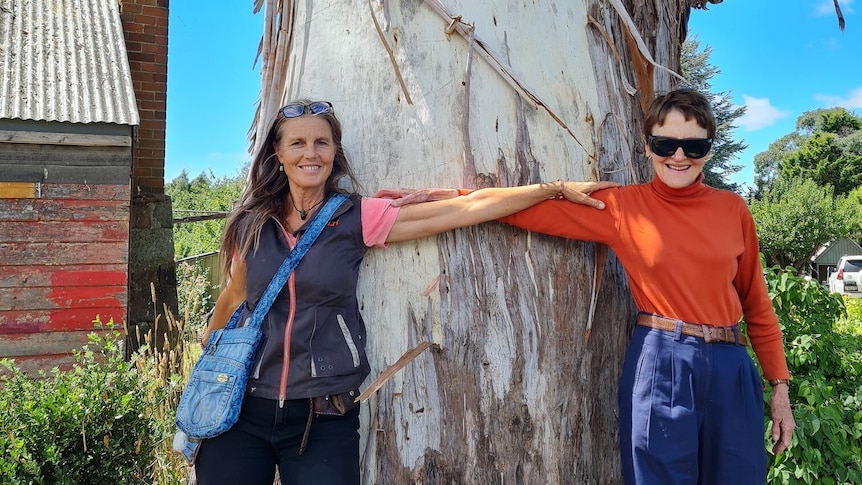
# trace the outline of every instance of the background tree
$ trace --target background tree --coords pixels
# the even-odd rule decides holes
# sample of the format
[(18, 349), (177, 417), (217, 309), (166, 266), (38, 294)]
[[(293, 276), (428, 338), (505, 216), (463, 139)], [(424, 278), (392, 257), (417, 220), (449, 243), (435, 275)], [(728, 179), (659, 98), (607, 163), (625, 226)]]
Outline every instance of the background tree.
[(756, 191), (757, 197), (764, 193), (779, 177), (792, 178), (807, 178), (822, 186), (833, 186), (835, 195), (845, 195), (862, 184), (862, 117), (842, 108), (829, 108), (805, 112), (797, 119), (796, 130), (770, 145), (769, 149), (755, 157)]
[(843, 137), (849, 136), (862, 129), (862, 118), (844, 108), (837, 107), (828, 109), (817, 109), (803, 113), (797, 120), (797, 130), (802, 133), (810, 135), (820, 131), (824, 132), (837, 134)]
[(846, 198), (844, 202), (845, 206), (842, 211), (851, 215), (851, 225), (849, 237), (858, 243), (862, 243), (862, 185), (851, 191)]
[(750, 208), (756, 223), (761, 250), (768, 265), (783, 268), (791, 266), (798, 271), (803, 269), (810, 263), (810, 259), (823, 244), (850, 235), (858, 218), (858, 206), (854, 215), (853, 207), (842, 197), (833, 197), (833, 190), (831, 186), (820, 186), (808, 179), (796, 178), (780, 178), (774, 185), (765, 191), (761, 199), (751, 201)]
[(781, 167), (782, 172), (791, 177), (801, 176), (809, 178), (821, 185), (832, 185), (837, 195), (845, 195), (862, 184), (862, 123), (862, 119), (842, 108), (833, 108), (826, 110), (818, 110), (804, 114), (800, 119), (799, 126), (812, 126), (811, 134), (798, 149), (787, 154)]
[(734, 140), (735, 121), (745, 113), (745, 108), (732, 105), (731, 91), (713, 92), (710, 80), (722, 71), (709, 62), (712, 51), (711, 47), (707, 46), (701, 50), (697, 36), (684, 40), (680, 56), (681, 74), (687, 80), (680, 85), (703, 92), (711, 102), (717, 122), (715, 139), (710, 159), (704, 165), (704, 182), (712, 187), (740, 192), (740, 185), (729, 181), (729, 177), (741, 170), (742, 165), (731, 163), (738, 158), (739, 153), (749, 147), (745, 142)]
[[(188, 180), (188, 173), (184, 170), (181, 174), (165, 186), (165, 193), (171, 197), (175, 219), (194, 215), (217, 214), (225, 214), (232, 209), (234, 202), (238, 199), (244, 185), (245, 177), (242, 173), (234, 177), (215, 178), (212, 174), (203, 173), (191, 181)], [(225, 220), (221, 219), (207, 220), (175, 224), (173, 233), (174, 237), (175, 257), (177, 259), (218, 250)]]
[(754, 156), (755, 174), (755, 187), (751, 195), (756, 199), (761, 199), (765, 191), (769, 190), (776, 182), (779, 178), (781, 163), (786, 154), (797, 149), (802, 142), (803, 138), (799, 133), (795, 132), (784, 136), (770, 144), (767, 150)]

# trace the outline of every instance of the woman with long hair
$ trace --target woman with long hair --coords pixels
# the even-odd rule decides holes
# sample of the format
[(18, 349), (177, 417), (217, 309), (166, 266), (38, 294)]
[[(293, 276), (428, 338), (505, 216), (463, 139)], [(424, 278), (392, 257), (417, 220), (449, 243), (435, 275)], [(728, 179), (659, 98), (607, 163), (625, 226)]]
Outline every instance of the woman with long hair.
[(277, 466), (282, 484), (358, 484), (360, 479), (359, 458), (359, 407), (351, 407), (358, 388), (371, 370), (366, 355), (366, 327), (359, 310), (356, 291), (361, 261), (369, 248), (422, 237), (503, 217), (550, 198), (563, 198), (601, 209), (603, 204), (587, 196), (595, 190), (618, 185), (610, 182), (552, 182), (519, 187), (481, 189), (464, 196), (395, 208), (388, 199), (363, 197), (342, 187), (342, 182), (356, 183), (341, 143), (342, 129), (330, 102), (301, 100), (287, 104), (278, 111), (261, 151), (255, 158), (247, 187), (225, 226), (221, 249), (225, 281), (203, 339), (206, 343), (212, 330), (224, 327), (234, 310), (245, 300), (242, 320), (249, 316), (277, 269), (328, 198), (335, 193), (345, 193), (350, 197), (341, 204), (288, 280), (268, 312), (261, 327), (266, 336), (256, 356), (237, 423), (226, 432), (200, 443), (195, 466), (196, 477), (199, 484), (271, 484)]

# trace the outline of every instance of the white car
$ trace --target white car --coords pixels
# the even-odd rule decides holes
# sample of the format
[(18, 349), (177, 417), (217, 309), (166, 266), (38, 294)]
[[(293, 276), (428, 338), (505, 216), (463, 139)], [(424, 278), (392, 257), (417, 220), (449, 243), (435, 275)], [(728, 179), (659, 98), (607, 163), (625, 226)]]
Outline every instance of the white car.
[(831, 271), (828, 278), (829, 288), (830, 292), (854, 296), (862, 296), (862, 263), (862, 255), (850, 255), (840, 258), (836, 270)]

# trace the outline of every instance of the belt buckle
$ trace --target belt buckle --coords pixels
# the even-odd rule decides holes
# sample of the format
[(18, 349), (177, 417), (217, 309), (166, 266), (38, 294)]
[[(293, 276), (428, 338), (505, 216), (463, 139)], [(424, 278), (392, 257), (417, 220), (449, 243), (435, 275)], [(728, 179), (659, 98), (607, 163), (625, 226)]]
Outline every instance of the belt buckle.
[(713, 338), (710, 327), (706, 325), (704, 325), (700, 328), (702, 328), (703, 336), (705, 343), (712, 343), (719, 340), (717, 338)]

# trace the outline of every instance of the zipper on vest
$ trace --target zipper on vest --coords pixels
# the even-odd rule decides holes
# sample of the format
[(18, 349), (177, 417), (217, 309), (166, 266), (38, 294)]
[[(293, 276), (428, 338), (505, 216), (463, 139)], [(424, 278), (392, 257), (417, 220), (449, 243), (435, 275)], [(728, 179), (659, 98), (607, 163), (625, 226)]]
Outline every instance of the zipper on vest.
[[(282, 369), (279, 386), (279, 409), (283, 408), (286, 397), (288, 379), (290, 363), (290, 346), (292, 331), (292, 327), (294, 323), (296, 311), (295, 269), (291, 274), (286, 285), (288, 289), (289, 303), (289, 311), (287, 319), (285, 323), (285, 332), (283, 338), (282, 358), (283, 360)], [(290, 234), (284, 227), (281, 222), (277, 220), (290, 250), (295, 246), (297, 239)]]
[(283, 364), (279, 388), (279, 408), (283, 408), (284, 403), (286, 399), (286, 394), (290, 363), (290, 346), (292, 331), (292, 327), (295, 319), (296, 303), (295, 272), (291, 274), (288, 281), (289, 303), (290, 307), (287, 320), (285, 326), (285, 334), (283, 340)]

